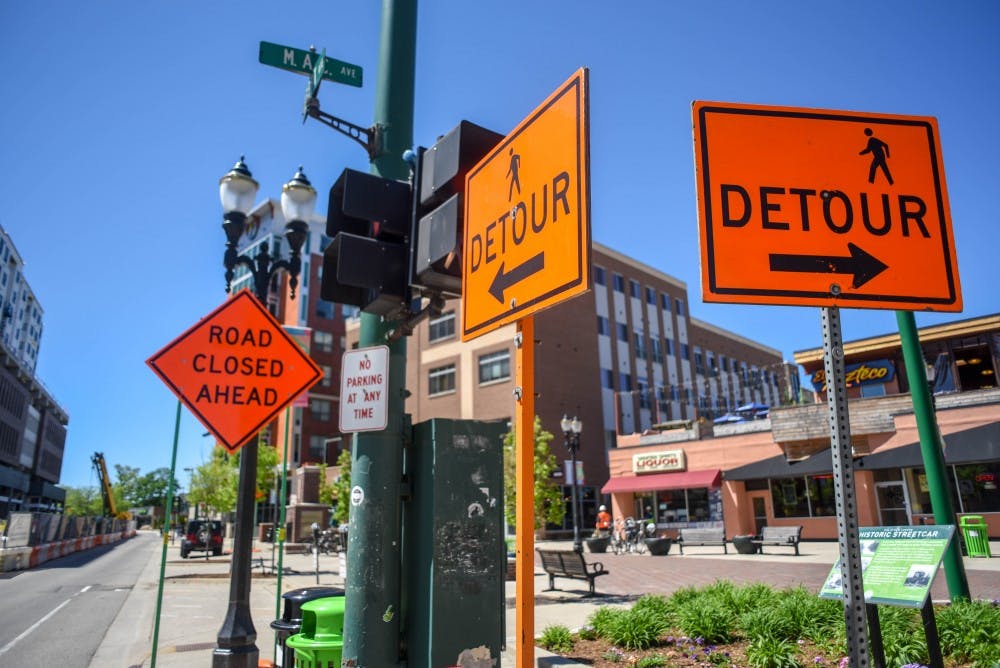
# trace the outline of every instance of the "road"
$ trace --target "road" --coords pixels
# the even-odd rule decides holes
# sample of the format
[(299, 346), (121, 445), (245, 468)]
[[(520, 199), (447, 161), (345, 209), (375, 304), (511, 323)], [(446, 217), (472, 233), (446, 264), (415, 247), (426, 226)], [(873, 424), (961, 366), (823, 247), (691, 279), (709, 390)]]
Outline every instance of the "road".
[(60, 666), (64, 668), (86, 668), (149, 559), (151, 551), (159, 543), (155, 533), (140, 533), (136, 538), (109, 546), (102, 546), (55, 560), (34, 569), (0, 574), (0, 666)]

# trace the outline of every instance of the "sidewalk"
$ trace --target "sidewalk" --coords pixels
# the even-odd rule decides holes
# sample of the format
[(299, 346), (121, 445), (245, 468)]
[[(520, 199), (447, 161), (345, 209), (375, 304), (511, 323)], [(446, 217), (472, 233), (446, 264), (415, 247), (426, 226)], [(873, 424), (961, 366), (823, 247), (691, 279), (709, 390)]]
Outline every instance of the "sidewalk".
[[(548, 579), (536, 563), (535, 635), (555, 623), (574, 629), (584, 625), (593, 612), (602, 605), (629, 605), (643, 593), (668, 594), (681, 587), (705, 585), (719, 579), (741, 582), (763, 581), (778, 587), (801, 585), (817, 590), (837, 557), (838, 544), (803, 542), (799, 557), (777, 547), (757, 555), (723, 554), (720, 548), (687, 548), (683, 556), (672, 550), (668, 556), (587, 554), (588, 561), (601, 561), (611, 573), (597, 580), (598, 597), (584, 598), (586, 582), (556, 579), (557, 591), (546, 591)], [(187, 560), (180, 559), (177, 542), (168, 549), (157, 658), (158, 667), (209, 666), (218, 631), (228, 607), (230, 555), (206, 559), (198, 553)], [(148, 563), (92, 661), (92, 668), (130, 668), (150, 665), (151, 643), (160, 560), (158, 540)], [(276, 609), (276, 577), (263, 574), (255, 567), (251, 591), (251, 611), (261, 658), (272, 658), (274, 635), (269, 623), (282, 613)], [(971, 592), (975, 598), (1000, 599), (1000, 557), (989, 559), (964, 558)], [(282, 591), (317, 585), (312, 555), (286, 553), (283, 565), (296, 573), (282, 576)], [(502, 656), (502, 668), (514, 668), (516, 617), (514, 582), (506, 582), (506, 631), (508, 651)], [(320, 555), (319, 585), (344, 587), (337, 556)], [(940, 573), (931, 589), (934, 600), (948, 600), (945, 578)], [(261, 557), (268, 567), (271, 562), (270, 544), (259, 544), (254, 558)], [(570, 550), (569, 542), (542, 542), (536, 545)], [(1000, 555), (1000, 542), (990, 544), (993, 555)], [(536, 658), (547, 654), (537, 648)]]

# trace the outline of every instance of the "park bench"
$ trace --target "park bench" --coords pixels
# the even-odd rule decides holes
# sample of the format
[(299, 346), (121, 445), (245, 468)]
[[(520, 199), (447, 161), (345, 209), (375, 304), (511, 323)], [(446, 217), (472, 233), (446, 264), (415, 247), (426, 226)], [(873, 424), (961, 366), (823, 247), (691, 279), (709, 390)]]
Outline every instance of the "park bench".
[(549, 577), (549, 590), (555, 590), (554, 581), (556, 577), (585, 580), (589, 583), (589, 596), (595, 595), (595, 578), (609, 573), (600, 562), (587, 563), (582, 552), (568, 551), (544, 550), (538, 547), (536, 550), (540, 556), (543, 568)]
[(761, 552), (764, 545), (775, 546), (794, 547), (795, 555), (799, 557), (799, 544), (802, 526), (766, 526), (761, 529), (761, 535), (759, 539), (754, 539), (752, 542), (757, 545)]
[(724, 528), (681, 528), (679, 531), (679, 537), (677, 541), (681, 555), (685, 546), (722, 546), (725, 554), (729, 553), (726, 545), (725, 532)]

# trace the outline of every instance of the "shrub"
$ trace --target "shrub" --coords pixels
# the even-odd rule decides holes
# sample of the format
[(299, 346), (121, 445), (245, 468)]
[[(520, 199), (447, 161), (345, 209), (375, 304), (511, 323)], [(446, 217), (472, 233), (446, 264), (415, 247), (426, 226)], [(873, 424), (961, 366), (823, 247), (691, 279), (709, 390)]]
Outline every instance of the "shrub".
[(975, 601), (961, 600), (950, 606), (937, 610), (936, 619), (942, 652), (959, 661), (969, 661), (977, 668), (990, 668), (1000, 663), (1000, 607), (983, 601)]
[(585, 625), (578, 630), (577, 634), (580, 639), (589, 641), (596, 640), (599, 636), (595, 629), (591, 626)]
[(605, 607), (599, 607), (588, 619), (588, 625), (593, 631), (596, 636), (606, 638), (610, 637), (611, 630), (619, 618), (625, 613), (625, 609)]
[(565, 653), (572, 650), (574, 642), (572, 634), (567, 627), (560, 625), (552, 625), (544, 629), (539, 640), (539, 644), (547, 650), (557, 653)]
[(797, 657), (797, 645), (787, 640), (770, 636), (765, 636), (753, 640), (747, 648), (746, 652), (748, 664), (754, 668), (797, 668), (801, 665)]
[(632, 609), (648, 610), (649, 612), (662, 618), (667, 626), (673, 625), (674, 609), (670, 600), (663, 596), (647, 594), (638, 599)]
[(666, 666), (668, 665), (667, 657), (657, 654), (656, 655), (648, 656), (641, 659), (636, 663), (637, 668), (656, 668)]
[(676, 609), (701, 596), (701, 592), (696, 588), (692, 586), (678, 589), (668, 599), (673, 607)]
[(768, 637), (772, 637), (787, 640), (796, 640), (798, 636), (788, 615), (782, 613), (779, 607), (757, 609), (745, 613), (739, 617), (739, 625), (747, 639), (751, 641)]
[(907, 664), (928, 664), (928, 651), (920, 617), (917, 610), (891, 606), (878, 606), (879, 621), (887, 665), (900, 666)]
[(609, 640), (615, 645), (626, 649), (645, 649), (654, 645), (660, 636), (667, 628), (667, 624), (664, 619), (648, 609), (637, 609), (633, 608), (625, 612), (615, 620), (608, 636)]
[(735, 618), (729, 610), (719, 602), (717, 598), (709, 596), (695, 599), (677, 608), (675, 615), (678, 628), (686, 635), (692, 637), (701, 637), (707, 642), (712, 644), (727, 643), (732, 640), (732, 631), (735, 625)]

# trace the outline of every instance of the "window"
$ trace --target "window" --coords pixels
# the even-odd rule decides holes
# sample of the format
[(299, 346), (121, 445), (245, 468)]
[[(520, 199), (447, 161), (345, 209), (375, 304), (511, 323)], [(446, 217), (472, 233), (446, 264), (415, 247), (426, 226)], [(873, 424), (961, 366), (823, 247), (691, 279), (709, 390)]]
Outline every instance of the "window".
[(639, 407), (642, 409), (648, 409), (650, 405), (649, 398), (649, 388), (647, 379), (643, 378), (639, 378), (637, 381), (637, 392), (639, 400)]
[(349, 319), (356, 318), (360, 316), (360, 308), (355, 306), (347, 305), (341, 305), (341, 309), (342, 315), (344, 319)]
[(641, 288), (638, 282), (634, 279), (630, 279), (629, 283), (630, 289), (630, 294), (632, 298), (639, 299), (641, 298)]
[(673, 343), (671, 339), (665, 339), (665, 346), (666, 354), (670, 356), (674, 356), (674, 347)]
[(660, 305), (662, 310), (668, 314), (671, 310), (671, 300), (670, 296), (664, 293), (660, 293)]
[(445, 339), (455, 337), (455, 315), (454, 311), (449, 311), (436, 318), (429, 320), (429, 341), (434, 342)]
[(600, 369), (601, 377), (601, 384), (602, 388), (607, 389), (614, 389), (613, 373), (611, 369)]
[(599, 285), (606, 285), (606, 279), (605, 270), (601, 267), (595, 266), (593, 267), (594, 273), (594, 282)]
[(321, 435), (313, 435), (309, 437), (309, 451), (312, 459), (318, 461), (327, 462), (327, 458), (326, 437)]
[(690, 350), (688, 344), (684, 343), (680, 343), (680, 355), (682, 359), (690, 361)]
[(694, 355), (695, 369), (697, 374), (704, 374), (705, 370), (702, 351), (696, 347)]
[(650, 339), (650, 346), (651, 358), (654, 363), (662, 363), (663, 361), (662, 343), (658, 338)]
[(719, 355), (719, 362), (721, 367), (724, 372), (729, 372), (729, 359), (722, 355)]
[(656, 300), (656, 295), (655, 291), (651, 288), (647, 286), (645, 290), (646, 298), (646, 304), (655, 306)]
[(510, 354), (509, 349), (483, 355), (479, 359), (479, 380), (480, 384), (502, 380), (510, 378)]
[(617, 292), (624, 293), (624, 277), (617, 273), (613, 273), (613, 289)]
[(598, 326), (598, 334), (608, 336), (610, 335), (610, 326), (608, 318), (601, 316), (597, 316)]
[(646, 359), (647, 354), (645, 338), (642, 332), (636, 332), (634, 335), (634, 345), (636, 358), (642, 360)]
[(770, 481), (774, 513), (776, 517), (812, 517), (835, 516), (835, 493), (832, 474), (812, 476), (776, 479)]
[(316, 303), (316, 315), (318, 318), (329, 319), (333, 319), (335, 316), (335, 305), (327, 300), (319, 299)]
[(873, 384), (864, 384), (860, 386), (862, 397), (875, 397), (886, 396), (885, 384), (879, 383)]
[(679, 317), (685, 317), (685, 308), (684, 301), (679, 298), (675, 300), (676, 314)]
[(451, 364), (443, 367), (432, 368), (429, 373), (429, 395), (436, 395), (455, 391), (456, 384), (455, 379), (455, 365)]
[(318, 421), (329, 421), (331, 417), (331, 402), (323, 399), (310, 399), (309, 405), (311, 416), (314, 419)]
[(960, 500), (960, 512), (973, 513), (996, 512), (1000, 511), (1000, 497), (997, 493), (997, 486), (1000, 481), (1000, 464), (993, 462), (968, 465), (958, 465), (954, 467), (955, 478), (957, 483)]
[(625, 324), (620, 323), (616, 325), (617, 330), (618, 340), (628, 343), (629, 339), (627, 327)]
[(619, 374), (620, 378), (620, 391), (627, 392), (632, 390), (632, 384), (631, 375), (623, 372)]
[(320, 387), (331, 387), (333, 384), (332, 367), (328, 365), (318, 365), (323, 373), (323, 377), (320, 381)]
[(317, 330), (313, 330), (313, 347), (318, 352), (328, 353), (333, 352), (333, 333)]

